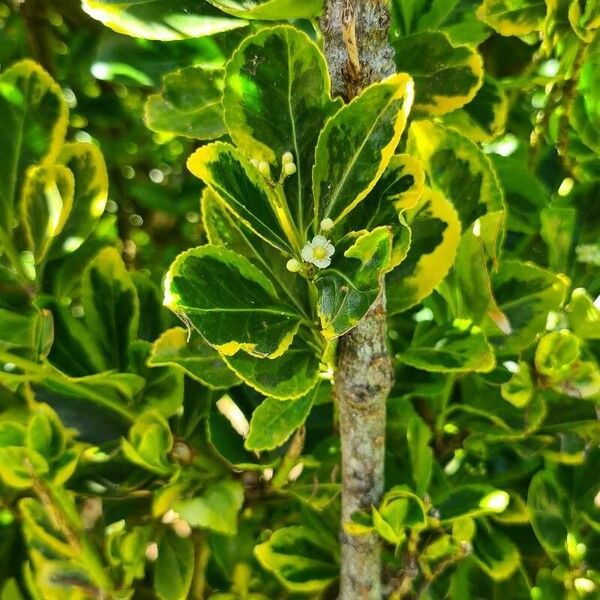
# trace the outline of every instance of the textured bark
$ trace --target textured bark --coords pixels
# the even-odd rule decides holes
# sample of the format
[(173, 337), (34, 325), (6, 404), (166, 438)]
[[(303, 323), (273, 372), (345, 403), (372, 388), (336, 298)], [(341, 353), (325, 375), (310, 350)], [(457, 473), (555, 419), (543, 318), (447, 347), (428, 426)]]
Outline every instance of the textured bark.
[[(384, 487), (384, 456), (385, 446), (386, 400), (393, 383), (393, 367), (386, 340), (386, 311), (385, 288), (365, 317), (352, 331), (342, 337), (339, 342), (334, 394), (339, 407), (342, 451), (342, 506), (340, 540), (341, 544), (341, 565), (340, 600), (379, 600), (381, 596), (381, 550), (378, 535), (351, 536), (344, 531), (344, 523), (349, 522), (353, 513), (379, 503)], [(359, 93), (364, 86), (394, 74), (393, 51), (387, 41), (389, 14), (385, 0), (327, 0), (321, 23), (325, 52), (332, 78), (332, 92), (349, 100)]]

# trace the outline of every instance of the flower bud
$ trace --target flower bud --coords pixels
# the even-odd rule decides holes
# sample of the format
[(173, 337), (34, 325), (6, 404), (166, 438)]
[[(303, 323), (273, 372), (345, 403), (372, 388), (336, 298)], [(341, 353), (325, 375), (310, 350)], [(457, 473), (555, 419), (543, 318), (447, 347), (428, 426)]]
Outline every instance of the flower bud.
[(191, 525), (186, 521), (181, 519), (173, 522), (173, 529), (177, 536), (181, 538), (189, 538), (192, 532)]
[(261, 175), (266, 178), (270, 178), (271, 176), (270, 165), (265, 161), (261, 161), (258, 166), (258, 169)]
[(297, 169), (296, 165), (292, 162), (288, 162), (283, 164), (283, 173), (285, 177), (290, 176), (296, 173)]
[(293, 258), (287, 261), (286, 267), (288, 271), (295, 273), (300, 271), (302, 267), (300, 262), (297, 259)]
[(282, 164), (293, 163), (294, 161), (294, 159), (292, 153), (288, 151), (289, 152), (285, 152), (282, 156)]
[(250, 161), (253, 166), (258, 169), (260, 164), (260, 161), (257, 159), (251, 159)]
[(158, 556), (158, 546), (156, 542), (152, 542), (146, 547), (145, 554), (147, 560), (153, 562), (157, 560)]
[(321, 231), (326, 232), (328, 232), (332, 230), (334, 226), (334, 221), (330, 218), (326, 218), (321, 221), (320, 226)]

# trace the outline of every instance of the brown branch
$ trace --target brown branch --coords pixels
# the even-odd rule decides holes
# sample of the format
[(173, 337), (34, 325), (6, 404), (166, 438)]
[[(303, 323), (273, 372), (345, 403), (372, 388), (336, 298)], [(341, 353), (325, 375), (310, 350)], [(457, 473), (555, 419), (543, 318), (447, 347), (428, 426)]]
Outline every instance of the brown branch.
[[(393, 383), (393, 367), (386, 340), (386, 301), (383, 280), (382, 289), (375, 303), (359, 324), (339, 340), (334, 395), (339, 407), (342, 462), (341, 564), (340, 600), (381, 599), (381, 547), (379, 538), (375, 533), (359, 536), (350, 535), (344, 531), (344, 524), (349, 522), (353, 513), (378, 504), (384, 489), (384, 465), (386, 410), (386, 400)], [(321, 24), (324, 42), (324, 49), (332, 79), (332, 93), (350, 100), (369, 84), (381, 80), (394, 73), (393, 51), (387, 41), (389, 14), (385, 0), (327, 0)]]

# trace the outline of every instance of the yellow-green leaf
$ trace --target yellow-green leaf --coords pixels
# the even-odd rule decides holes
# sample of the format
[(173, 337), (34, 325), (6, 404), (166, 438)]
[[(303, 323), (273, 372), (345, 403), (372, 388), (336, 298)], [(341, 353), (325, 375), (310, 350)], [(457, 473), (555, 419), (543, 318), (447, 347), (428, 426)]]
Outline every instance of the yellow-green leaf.
[[(245, 39), (227, 64), (223, 100), (225, 122), (231, 137), (239, 148), (250, 158), (268, 162), (274, 171), (282, 169), (282, 156), (291, 152), (297, 171), (285, 180), (285, 195), (293, 218), (301, 232), (312, 217), (312, 205), (310, 201), (311, 173), (315, 158), (315, 148), (319, 134), (326, 119), (339, 107), (330, 97), (330, 81), (324, 56), (315, 43), (304, 33), (290, 26), (279, 26), (265, 29)], [(306, 2), (294, 3), (303, 7)]]
[(323, 0), (276, 0), (207, 0), (212, 4), (224, 12), (242, 18), (264, 20), (276, 20), (307, 19), (318, 16), (322, 8)]
[(245, 442), (245, 447), (249, 450), (261, 451), (274, 449), (281, 445), (291, 436), (294, 431), (304, 423), (311, 409), (319, 388), (315, 388), (299, 398), (283, 401), (267, 397), (253, 412), (248, 435)]
[(298, 235), (284, 208), (284, 202), (259, 172), (241, 152), (229, 144), (216, 142), (198, 149), (188, 160), (187, 165), (190, 171), (213, 189), (230, 210), (258, 235), (271, 244), (284, 251), (291, 253), (293, 245), (299, 246)]
[[(441, 192), (454, 206), (459, 215), (464, 231), (484, 215), (494, 212), (505, 213), (503, 193), (490, 160), (473, 141), (456, 131), (431, 121), (419, 121), (412, 124), (409, 133), (408, 152), (419, 156), (422, 160), (432, 188)], [(504, 219), (498, 220), (489, 221), (490, 227), (486, 228), (479, 224), (476, 229), (484, 244), (489, 257), (497, 260), (504, 233)]]
[(392, 236), (389, 227), (382, 226), (361, 235), (354, 240), (346, 240), (352, 243), (348, 248), (338, 247), (337, 254), (331, 267), (319, 271), (314, 279), (318, 292), (318, 313), (321, 320), (322, 332), (326, 338), (332, 339), (345, 333), (354, 327), (363, 317), (377, 298), (380, 290), (383, 275), (390, 266), (392, 246)]
[(127, 0), (115, 2), (114, 0), (83, 0), (82, 7), (88, 14), (116, 32), (139, 38), (170, 41), (207, 36), (245, 26), (246, 22), (240, 19), (232, 18), (217, 9), (205, 0)]
[(407, 74), (398, 74), (370, 86), (348, 104), (338, 111), (326, 124), (318, 139), (313, 176), (313, 186), (315, 221), (315, 231), (323, 219), (330, 218), (335, 222), (350, 212), (373, 188), (389, 163), (404, 129), (413, 98), (413, 82)]
[(502, 87), (491, 77), (486, 76), (481, 86), (472, 100), (461, 109), (452, 112), (445, 116), (444, 122), (450, 125), (473, 140), (479, 142), (489, 142), (503, 133), (507, 122), (509, 106), (507, 97)]
[(32, 165), (48, 165), (55, 159), (64, 140), (68, 121), (68, 109), (59, 86), (38, 64), (30, 60), (24, 60), (15, 64), (0, 75), (0, 112), (2, 116), (2, 126), (0, 130), (0, 148), (2, 148), (2, 158), (0, 162), (0, 229), (8, 230), (12, 227), (22, 183), (27, 169)]
[(541, 29), (546, 13), (546, 0), (484, 0), (476, 12), (477, 17), (503, 36), (523, 35)]
[(154, 342), (151, 355), (148, 361), (149, 366), (173, 366), (178, 368), (195, 380), (212, 389), (226, 389), (241, 382), (227, 366), (217, 351), (211, 346), (199, 335), (194, 332), (190, 334), (182, 328), (176, 327), (166, 331)]
[(386, 289), (388, 300), (388, 311), (392, 314), (403, 311), (419, 302), (433, 291), (445, 277), (453, 262), (460, 239), (460, 222), (452, 204), (440, 193), (425, 187), (423, 195), (417, 206), (406, 213), (406, 219), (411, 231), (411, 245), (405, 260), (386, 277)]
[(52, 241), (59, 234), (63, 228), (73, 205), (75, 182), (72, 172), (67, 168), (61, 165), (33, 167), (27, 173), (23, 188), (21, 204), (21, 220), (27, 243), (33, 254), (37, 264), (44, 259)]
[(223, 247), (208, 245), (187, 251), (180, 255), (171, 266), (166, 278), (164, 303), (187, 323), (196, 328), (207, 341), (225, 355), (232, 355), (241, 349), (256, 356), (274, 358), (282, 354), (290, 345), (299, 326), (300, 318), (296, 313), (278, 300), (272, 283), (263, 273), (245, 258)]
[(395, 52), (395, 60), (398, 71), (407, 73), (414, 79), (415, 93), (413, 112), (422, 115), (442, 115), (462, 107), (473, 99), (481, 86), (483, 77), (483, 62), (476, 50), (467, 45), (453, 46), (447, 34), (441, 31), (424, 31), (409, 36), (397, 38), (392, 42)]

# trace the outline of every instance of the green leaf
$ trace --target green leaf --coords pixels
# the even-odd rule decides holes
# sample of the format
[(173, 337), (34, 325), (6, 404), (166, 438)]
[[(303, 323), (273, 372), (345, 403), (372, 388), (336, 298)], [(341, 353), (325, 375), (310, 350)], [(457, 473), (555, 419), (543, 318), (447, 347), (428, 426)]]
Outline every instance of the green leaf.
[(567, 307), (567, 312), (570, 326), (575, 334), (584, 339), (591, 339), (595, 340), (600, 339), (600, 311), (596, 306), (592, 298), (584, 288), (576, 288), (572, 293), (571, 300)]
[[(419, 121), (412, 124), (409, 133), (408, 152), (419, 156), (422, 160), (432, 188), (442, 193), (456, 208), (464, 231), (484, 215), (495, 212), (504, 213), (505, 209), (502, 191), (490, 160), (475, 143), (456, 131), (430, 121)], [(492, 221), (493, 228), (487, 230), (480, 226), (478, 235), (482, 238), (488, 256), (494, 259), (498, 258), (500, 245), (503, 240), (503, 222)]]
[(417, 206), (406, 213), (406, 219), (411, 231), (411, 244), (406, 257), (403, 262), (386, 276), (386, 288), (389, 315), (401, 312), (415, 305), (432, 292), (443, 280), (452, 264), (460, 238), (460, 224), (456, 212), (451, 204), (443, 195), (426, 187)]
[(327, 122), (318, 139), (313, 172), (313, 187), (315, 222), (315, 231), (323, 219), (331, 218), (335, 223), (348, 213), (369, 193), (385, 170), (395, 150), (404, 129), (412, 102), (413, 92), (413, 81), (405, 74), (397, 74), (388, 79), (370, 86), (340, 110)]
[(550, 193), (546, 186), (529, 170), (525, 159), (513, 156), (505, 157), (497, 155), (492, 155), (493, 165), (504, 191), (508, 212), (507, 227), (511, 231), (533, 234), (537, 234), (540, 229), (540, 220), (541, 212), (550, 203)]
[(223, 90), (223, 69), (208, 69), (202, 66), (193, 66), (180, 69), (163, 77), (163, 89), (160, 93), (149, 96), (145, 106), (145, 122), (148, 128), (157, 132), (170, 133), (196, 139), (207, 140), (219, 138), (226, 132), (221, 101)]
[(158, 546), (158, 557), (154, 567), (154, 589), (160, 600), (185, 600), (188, 596), (194, 572), (194, 547), (191, 538), (180, 538), (172, 530), (166, 530), (160, 539)]
[(12, 228), (14, 216), (18, 213), (17, 202), (26, 170), (32, 165), (46, 166), (54, 161), (65, 138), (68, 119), (68, 109), (59, 86), (41, 67), (31, 60), (24, 60), (15, 64), (0, 75), (0, 111), (3, 116), (3, 125), (0, 131), (0, 144), (3, 156), (0, 167), (0, 230), (8, 231)]
[(170, 417), (176, 414), (182, 406), (184, 395), (184, 376), (181, 370), (168, 365), (160, 366), (154, 366), (149, 363), (153, 347), (151, 343), (144, 340), (137, 340), (130, 346), (129, 355), (129, 369), (145, 379), (145, 387), (135, 400), (136, 408), (141, 411), (154, 410), (166, 417)]
[(273, 573), (282, 584), (291, 592), (304, 593), (315, 593), (323, 590), (331, 583), (337, 579), (339, 567), (336, 560), (324, 546), (323, 541), (317, 533), (304, 526), (293, 526), (279, 529), (273, 533), (269, 540), (256, 546), (254, 551), (257, 559), (263, 568)]
[(558, 310), (565, 300), (570, 282), (566, 276), (554, 273), (530, 263), (504, 259), (499, 269), (492, 277), (492, 285), (499, 309), (503, 315), (504, 324), (496, 322), (488, 315), (481, 326), (492, 344), (497, 347), (497, 352), (517, 352), (527, 347), (533, 343), (537, 335), (544, 331), (549, 312)]
[(474, 325), (468, 320), (456, 319), (453, 323), (443, 326), (424, 323), (418, 326), (411, 344), (407, 349), (396, 356), (399, 361), (423, 370), (437, 372), (489, 372), (494, 368), (496, 363), (493, 351), (480, 328)]
[(402, 486), (397, 486), (385, 493), (379, 508), (372, 507), (373, 523), (378, 534), (384, 539), (390, 543), (397, 546), (405, 539), (405, 528), (418, 528), (424, 526), (426, 521), (426, 514), (425, 507), (419, 497)]
[(466, 104), (463, 108), (450, 113), (444, 118), (444, 122), (452, 126), (475, 141), (480, 142), (489, 142), (496, 138), (504, 132), (508, 116), (509, 105), (507, 97), (502, 87), (491, 77), (486, 76), (481, 86), (472, 100)]
[(298, 334), (289, 348), (279, 357), (268, 359), (254, 357), (242, 352), (223, 358), (227, 364), (244, 382), (263, 394), (281, 400), (297, 398), (305, 394), (316, 385), (320, 369), (319, 358), (314, 351)]
[(497, 527), (495, 527), (484, 521), (478, 520), (477, 525), (477, 532), (473, 540), (473, 556), (479, 566), (488, 576), (497, 581), (506, 580), (519, 567), (521, 560), (518, 548), (512, 540)]
[[(310, 197), (311, 173), (315, 158), (315, 148), (319, 134), (327, 118), (339, 106), (329, 97), (330, 81), (325, 60), (320, 50), (303, 32), (288, 26), (278, 26), (262, 30), (244, 40), (227, 65), (223, 101), (225, 122), (231, 137), (239, 148), (250, 158), (266, 162), (280, 170), (282, 166), (282, 155), (291, 152), (298, 171), (285, 180), (285, 194), (292, 216), (301, 232), (312, 217)], [(305, 7), (310, 3), (292, 1), (295, 7)]]
[(531, 370), (526, 362), (519, 361), (516, 372), (512, 376), (510, 380), (501, 385), (501, 393), (503, 398), (518, 408), (522, 408), (528, 405), (533, 397), (534, 391), (534, 383), (532, 377)]
[(0, 308), (0, 350), (4, 350), (13, 351), (18, 349), (31, 351), (37, 349), (37, 343), (40, 333), (40, 321), (41, 315), (39, 311), (33, 311), (23, 314)]
[(231, 30), (246, 25), (245, 21), (227, 16), (204, 0), (133, 0), (116, 2), (112, 0), (83, 0), (82, 7), (91, 16), (117, 32), (139, 38), (169, 41), (213, 35), (217, 33)]
[(300, 398), (284, 401), (271, 398), (266, 398), (255, 410), (252, 416), (249, 433), (245, 443), (247, 449), (256, 451), (271, 450), (281, 446), (306, 419), (311, 409), (317, 394), (317, 387)]
[(232, 355), (241, 349), (255, 356), (275, 358), (287, 350), (296, 334), (300, 320), (299, 316), (276, 299), (274, 285), (254, 266), (246, 259), (223, 247), (209, 245), (183, 252), (170, 267), (165, 283), (165, 305), (197, 329), (207, 341), (225, 355)]
[(550, 269), (560, 272), (566, 272), (571, 258), (573, 247), (573, 243), (576, 238), (577, 214), (575, 208), (569, 208), (552, 206), (548, 206), (542, 210), (540, 214), (541, 224), (541, 235), (548, 248), (548, 265)]
[(494, 514), (503, 512), (509, 504), (510, 497), (506, 492), (496, 489), (491, 486), (483, 484), (468, 484), (453, 488), (449, 495), (439, 504), (436, 507), (440, 515), (440, 519), (444, 522), (450, 521), (468, 516), (473, 517), (489, 514)]
[(241, 18), (265, 20), (278, 20), (307, 19), (318, 16), (322, 8), (323, 0), (306, 0), (302, 2), (294, 0), (207, 0), (212, 4), (224, 12)]
[(345, 241), (352, 244), (346, 249), (338, 247), (332, 266), (318, 271), (314, 279), (318, 294), (318, 312), (321, 322), (323, 335), (328, 339), (336, 338), (353, 328), (367, 312), (379, 294), (383, 275), (389, 267), (392, 247), (392, 237), (388, 227), (379, 227), (371, 231)]
[(75, 184), (73, 175), (69, 169), (60, 165), (54, 165), (45, 167), (33, 167), (28, 170), (23, 187), (21, 205), (21, 221), (28, 247), (32, 251), (36, 264), (42, 262), (53, 240), (62, 230), (72, 208)]
[(24, 598), (15, 579), (11, 577), (11, 579), (6, 580), (2, 587), (2, 590), (0, 594), (0, 600), (24, 600)]
[(541, 29), (546, 13), (546, 2), (542, 0), (484, 0), (476, 13), (478, 18), (502, 35), (506, 36), (523, 35)]
[(61, 456), (64, 452), (66, 448), (67, 436), (63, 426), (55, 412), (48, 405), (40, 404), (35, 407), (34, 412), (28, 424), (26, 443), (30, 451), (36, 452), (47, 459), (52, 460)]
[(185, 520), (193, 526), (206, 528), (210, 530), (228, 535), (235, 535), (237, 531), (237, 525), (238, 515), (244, 500), (243, 486), (239, 481), (225, 480), (208, 485), (201, 496), (177, 501), (174, 505), (174, 510)]
[(406, 435), (411, 464), (411, 473), (417, 496), (423, 497), (427, 491), (431, 480), (434, 460), (433, 450), (430, 446), (430, 442), (432, 438), (432, 434), (430, 429), (424, 421), (419, 416), (415, 415), (408, 420)]
[(413, 110), (417, 115), (442, 115), (462, 107), (474, 98), (483, 81), (483, 61), (477, 52), (469, 46), (453, 46), (447, 34), (440, 31), (424, 31), (410, 36), (393, 39), (392, 45), (395, 51), (395, 60), (398, 71), (407, 73), (414, 79), (415, 91)]
[(61, 149), (57, 160), (72, 172), (75, 186), (72, 209), (62, 230), (53, 243), (49, 253), (49, 258), (56, 258), (75, 251), (91, 235), (104, 211), (108, 197), (108, 174), (102, 153), (97, 146), (89, 143), (77, 142), (64, 144)]
[(130, 430), (128, 440), (122, 439), (122, 449), (127, 459), (140, 467), (161, 475), (168, 475), (173, 468), (168, 458), (168, 454), (171, 450), (173, 445), (173, 437), (167, 421), (156, 412), (148, 412), (138, 418)]
[(8, 486), (18, 489), (25, 489), (31, 487), (33, 483), (33, 476), (42, 476), (48, 472), (48, 465), (44, 457), (34, 450), (29, 450), (26, 448), (9, 446), (0, 448), (0, 480)]
[(107, 363), (123, 371), (127, 369), (129, 345), (137, 338), (139, 322), (139, 302), (135, 287), (118, 251), (113, 248), (104, 248), (89, 264), (83, 274), (81, 296), (86, 319), (86, 325), (103, 350)]
[(187, 165), (189, 170), (211, 187), (230, 210), (258, 235), (271, 244), (287, 253), (293, 252), (290, 243), (298, 245), (298, 235), (295, 231), (294, 225), (286, 214), (284, 201), (277, 195), (275, 190), (241, 152), (229, 144), (216, 142), (198, 149), (188, 160)]
[(236, 376), (227, 366), (217, 351), (206, 342), (201, 336), (194, 332), (189, 334), (182, 328), (176, 327), (166, 331), (154, 342), (151, 355), (148, 360), (149, 366), (173, 366), (179, 368), (187, 375), (211, 389), (226, 389), (238, 384), (239, 380)]

